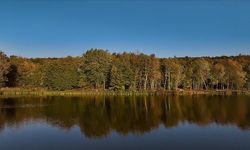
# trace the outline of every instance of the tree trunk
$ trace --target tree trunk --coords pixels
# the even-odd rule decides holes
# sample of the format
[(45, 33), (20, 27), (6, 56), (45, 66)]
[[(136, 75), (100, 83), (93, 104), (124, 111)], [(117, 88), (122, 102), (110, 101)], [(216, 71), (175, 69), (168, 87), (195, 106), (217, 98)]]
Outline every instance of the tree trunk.
[(151, 83), (151, 90), (154, 90), (154, 80), (152, 80)]
[(94, 88), (97, 89), (97, 85), (98, 87), (97, 83), (95, 83)]
[(171, 88), (170, 84), (171, 80), (171, 75), (169, 71), (168, 76), (168, 90), (172, 89)]
[(105, 80), (103, 83), (103, 88), (105, 91)]
[[(202, 80), (205, 87), (205, 90), (207, 90), (207, 86), (206, 82), (202, 76)], [(202, 89), (203, 91), (203, 86)]]
[(176, 80), (174, 83), (174, 90), (177, 90), (178, 86), (178, 84)]
[(164, 88), (167, 89), (167, 73), (165, 71), (164, 78)]
[(146, 92), (147, 88), (147, 84), (148, 76), (146, 73), (145, 78), (144, 85), (144, 89)]

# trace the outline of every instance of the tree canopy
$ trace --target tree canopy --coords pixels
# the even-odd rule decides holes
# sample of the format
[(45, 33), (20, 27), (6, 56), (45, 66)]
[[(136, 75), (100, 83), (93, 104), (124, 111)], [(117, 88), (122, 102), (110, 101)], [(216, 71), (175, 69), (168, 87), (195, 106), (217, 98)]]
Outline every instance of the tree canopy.
[(52, 58), (25, 58), (14, 56), (7, 57), (3, 52), (0, 52), (0, 87), (39, 87), (57, 90), (78, 89), (76, 88), (89, 89), (116, 90), (116, 91), (127, 90), (131, 91), (162, 90), (167, 90), (190, 89), (196, 90), (217, 89), (250, 89), (250, 56), (246, 55), (214, 57), (202, 57), (158, 58), (153, 55), (148, 55), (141, 53), (130, 53), (126, 52), (122, 53), (110, 53), (106, 50), (100, 49), (91, 49), (86, 51), (83, 55), (78, 57)]

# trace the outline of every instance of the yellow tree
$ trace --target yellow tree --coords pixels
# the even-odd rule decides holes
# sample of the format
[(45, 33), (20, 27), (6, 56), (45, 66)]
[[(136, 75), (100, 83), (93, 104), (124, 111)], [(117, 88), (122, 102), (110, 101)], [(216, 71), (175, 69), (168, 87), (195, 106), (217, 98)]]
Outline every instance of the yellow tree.
[(236, 61), (229, 59), (226, 63), (226, 74), (227, 88), (230, 89), (236, 88), (236, 89), (240, 88), (245, 84), (246, 80), (246, 74), (243, 70), (242, 65), (240, 64)]
[(211, 79), (213, 83), (214, 84), (215, 84), (217, 89), (218, 89), (220, 84), (221, 85), (224, 83), (225, 69), (224, 65), (220, 63), (216, 63), (216, 64), (212, 66), (211, 71)]

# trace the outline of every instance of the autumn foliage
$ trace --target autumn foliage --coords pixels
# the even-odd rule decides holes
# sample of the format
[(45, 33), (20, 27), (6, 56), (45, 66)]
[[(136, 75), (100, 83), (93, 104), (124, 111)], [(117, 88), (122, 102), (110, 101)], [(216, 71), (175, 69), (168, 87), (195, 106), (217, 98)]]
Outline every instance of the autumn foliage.
[(211, 89), (218, 90), (232, 89), (237, 90), (250, 88), (250, 56), (246, 55), (213, 57), (202, 57), (158, 58), (153, 55), (148, 55), (141, 53), (130, 53), (126, 52), (122, 53), (114, 53), (112, 54), (105, 50), (99, 49), (90, 49), (81, 56), (77, 57), (53, 58), (25, 58), (14, 56), (7, 57), (3, 52), (0, 52), (0, 87), (39, 87), (54, 90), (83, 89), (98, 89), (126, 91), (139, 91), (174, 90), (182, 89), (195, 90), (207, 90)]

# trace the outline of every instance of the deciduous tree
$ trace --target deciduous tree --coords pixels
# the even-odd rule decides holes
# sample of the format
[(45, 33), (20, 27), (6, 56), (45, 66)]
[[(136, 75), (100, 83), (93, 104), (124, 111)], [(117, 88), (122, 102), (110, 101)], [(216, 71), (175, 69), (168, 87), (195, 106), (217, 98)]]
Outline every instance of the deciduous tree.
[(106, 51), (101, 49), (92, 49), (90, 50), (89, 50), (83, 55), (81, 67), (82, 73), (85, 75), (87, 82), (95, 88), (100, 88), (101, 84), (103, 88), (104, 89), (105, 89), (107, 84), (106, 84), (108, 80), (108, 76), (111, 68), (111, 63), (112, 59), (110, 54)]
[(5, 85), (6, 81), (8, 80), (7, 75), (8, 74), (10, 70), (10, 66), (9, 59), (1, 50), (0, 52), (0, 87), (6, 86)]

